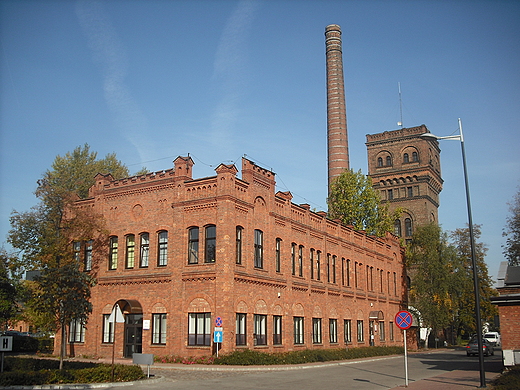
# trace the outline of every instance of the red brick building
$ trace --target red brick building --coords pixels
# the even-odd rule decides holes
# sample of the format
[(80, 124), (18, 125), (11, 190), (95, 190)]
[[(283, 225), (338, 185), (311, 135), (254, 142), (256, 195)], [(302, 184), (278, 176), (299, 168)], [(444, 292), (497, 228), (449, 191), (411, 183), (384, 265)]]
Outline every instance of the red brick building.
[(291, 202), (292, 196), (289, 192), (275, 192), (275, 174), (243, 158), (241, 179), (235, 166), (222, 164), (215, 169), (216, 176), (198, 179), (192, 179), (193, 162), (190, 157), (177, 157), (173, 169), (115, 181), (111, 176), (98, 175), (87, 199), (79, 200), (76, 206), (88, 208), (104, 216), (110, 233), (108, 253), (93, 253), (87, 242), (78, 247), (87, 269), (95, 269), (98, 283), (92, 290), (93, 310), (85, 330), (80, 324), (71, 327), (70, 346), (76, 355), (112, 356), (114, 335), (109, 316), (116, 304), (122, 309), (125, 324), (116, 324), (115, 355), (130, 357), (133, 352), (152, 353), (159, 356), (175, 354), (183, 356), (210, 355), (214, 350), (214, 333), (216, 325), (224, 334), (220, 348), (224, 353), (243, 347), (271, 352), (315, 348), (379, 345), (402, 345), (402, 334), (393, 323), (394, 316), (401, 308), (405, 291), (403, 283), (403, 251), (396, 236), (389, 234), (384, 238), (376, 238), (326, 218), (326, 212), (313, 212), (307, 204), (297, 205)]
[(500, 322), (501, 342), (503, 352), (504, 366), (520, 365), (520, 266), (507, 266), (504, 280), (499, 282), (497, 289), (500, 296), (492, 297), (491, 301), (498, 306)]

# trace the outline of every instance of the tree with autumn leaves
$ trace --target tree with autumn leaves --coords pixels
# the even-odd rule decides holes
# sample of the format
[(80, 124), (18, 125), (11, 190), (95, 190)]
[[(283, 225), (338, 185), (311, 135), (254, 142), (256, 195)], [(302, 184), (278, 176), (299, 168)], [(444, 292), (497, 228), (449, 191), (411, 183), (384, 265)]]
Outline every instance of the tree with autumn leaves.
[(27, 313), (32, 315), (27, 320), (31, 321), (40, 329), (56, 331), (61, 330), (62, 346), (60, 353), (60, 363), (62, 364), (65, 351), (66, 329), (72, 321), (85, 325), (92, 308), (90, 301), (90, 289), (95, 282), (95, 264), (92, 272), (85, 272), (74, 250), (74, 243), (89, 241), (95, 250), (102, 251), (107, 242), (107, 233), (102, 217), (93, 213), (91, 209), (74, 207), (77, 200), (88, 196), (88, 190), (94, 183), (94, 178), (97, 173), (109, 173), (116, 179), (130, 176), (128, 170), (112, 153), (101, 159), (97, 159), (97, 153), (91, 151), (87, 144), (65, 155), (56, 157), (51, 168), (44, 173), (38, 184), (35, 194), (40, 202), (27, 212), (13, 212), (10, 219), (11, 227), (7, 241), (17, 250), (25, 270), (37, 270), (40, 274), (31, 282), (27, 282), (28, 293), (25, 304)]
[[(482, 324), (478, 327), (475, 321), (475, 300), (472, 263), (468, 228), (457, 229), (449, 234), (443, 231), (439, 225), (433, 223), (417, 228), (410, 244), (407, 248), (407, 271), (411, 281), (409, 289), (409, 304), (419, 311), (424, 327), (432, 328), (434, 334), (443, 333), (445, 337), (449, 327), (457, 336), (471, 335), (482, 329)], [(475, 253), (479, 282), (480, 304), (481, 316), (484, 322), (492, 322), (496, 312), (496, 308), (489, 299), (496, 294), (484, 260), (487, 249), (484, 244), (478, 241), (481, 235), (480, 226), (476, 224), (473, 229), (475, 241)]]

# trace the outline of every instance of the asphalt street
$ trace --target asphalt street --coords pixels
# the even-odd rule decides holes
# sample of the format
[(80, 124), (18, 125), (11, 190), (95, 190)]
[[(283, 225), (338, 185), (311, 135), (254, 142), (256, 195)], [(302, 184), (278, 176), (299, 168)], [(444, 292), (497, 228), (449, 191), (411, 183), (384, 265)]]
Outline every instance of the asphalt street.
[[(353, 361), (334, 362), (284, 367), (219, 367), (167, 366), (155, 365), (151, 367), (152, 379), (126, 384), (109, 385), (107, 388), (131, 387), (136, 390), (171, 389), (207, 390), (266, 389), (289, 390), (322, 390), (355, 389), (364, 390), (403, 388), (405, 384), (404, 356), (391, 356)], [(435, 350), (424, 353), (413, 353), (408, 355), (408, 378), (411, 385), (428, 378), (460, 370), (468, 377), (474, 374), (477, 384), (479, 379), (478, 357), (467, 357), (465, 351), (460, 350)], [(493, 377), (502, 370), (501, 352), (497, 351), (495, 356), (485, 357), (485, 367), (488, 377)], [(452, 384), (448, 383), (442, 384), (445, 390), (459, 388), (455, 379)]]

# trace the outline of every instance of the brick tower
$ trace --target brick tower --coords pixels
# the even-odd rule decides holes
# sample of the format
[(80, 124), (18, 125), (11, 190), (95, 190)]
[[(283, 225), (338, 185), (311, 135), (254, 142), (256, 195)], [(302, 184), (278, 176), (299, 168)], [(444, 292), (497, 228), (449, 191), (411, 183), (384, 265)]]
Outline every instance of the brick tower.
[(333, 24), (327, 26), (325, 31), (326, 41), (326, 60), (327, 82), (327, 137), (328, 141), (327, 145), (328, 157), (328, 180), (329, 192), (332, 181), (342, 173), (345, 169), (349, 169), (348, 138), (347, 130), (346, 111), (343, 70), (342, 55), (341, 30), (339, 25)]
[(443, 182), (440, 169), (440, 150), (437, 142), (428, 141), (420, 137), (423, 133), (430, 133), (424, 124), (413, 128), (404, 128), (366, 136), (368, 159), (368, 174), (372, 179), (374, 188), (380, 192), (383, 201), (389, 201), (391, 211), (400, 206), (406, 210), (395, 224), (395, 233), (406, 240), (410, 239), (413, 232), (414, 226), (438, 221), (439, 194), (442, 189)]

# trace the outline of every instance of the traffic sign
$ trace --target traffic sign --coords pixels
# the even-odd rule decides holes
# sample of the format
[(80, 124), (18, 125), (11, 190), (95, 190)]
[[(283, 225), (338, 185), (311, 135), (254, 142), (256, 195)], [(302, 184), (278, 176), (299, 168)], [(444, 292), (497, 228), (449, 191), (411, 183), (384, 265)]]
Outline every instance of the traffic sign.
[(0, 339), (0, 351), (4, 352), (5, 351), (12, 351), (13, 345), (13, 337), (11, 336), (1, 336)]
[(214, 334), (214, 343), (222, 343), (223, 341), (223, 331), (215, 331)]
[(223, 322), (221, 317), (219, 316), (220, 317), (216, 317), (215, 322), (215, 326), (217, 327), (221, 327), (223, 326)]
[(395, 319), (395, 323), (400, 329), (405, 330), (411, 327), (413, 322), (413, 319), (411, 313), (407, 311), (403, 310), (401, 310), (396, 314)]

